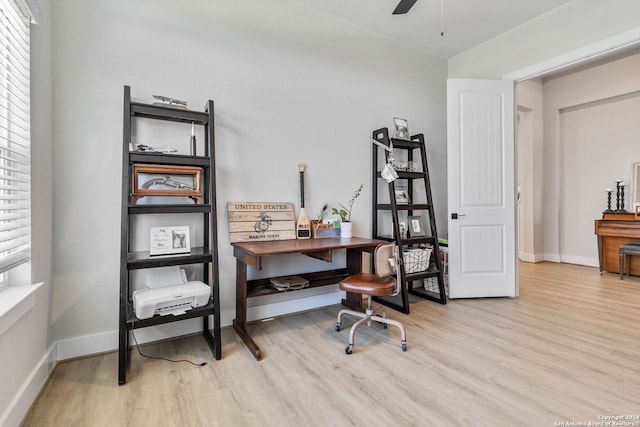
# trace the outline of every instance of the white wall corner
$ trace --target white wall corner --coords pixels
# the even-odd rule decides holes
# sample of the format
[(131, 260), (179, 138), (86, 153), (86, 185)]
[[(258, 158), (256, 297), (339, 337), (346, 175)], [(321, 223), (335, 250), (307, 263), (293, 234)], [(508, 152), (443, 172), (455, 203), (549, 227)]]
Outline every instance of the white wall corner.
[(0, 418), (0, 426), (15, 426), (19, 425), (34, 401), (52, 373), (56, 363), (57, 358), (56, 351), (56, 345), (54, 342), (40, 360), (31, 373), (26, 379), (22, 386), (16, 394), (14, 398)]

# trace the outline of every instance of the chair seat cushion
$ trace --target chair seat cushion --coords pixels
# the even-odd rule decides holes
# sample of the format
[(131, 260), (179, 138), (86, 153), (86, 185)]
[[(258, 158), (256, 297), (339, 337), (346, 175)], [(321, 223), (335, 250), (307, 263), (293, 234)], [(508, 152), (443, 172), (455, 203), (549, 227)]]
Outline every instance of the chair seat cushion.
[(640, 253), (640, 244), (628, 243), (629, 244), (624, 244), (619, 247), (619, 252), (622, 253), (626, 252), (627, 253)]
[(375, 296), (382, 296), (394, 293), (396, 284), (395, 278), (393, 276), (381, 278), (375, 274), (367, 273), (357, 273), (339, 282), (340, 289), (349, 292)]

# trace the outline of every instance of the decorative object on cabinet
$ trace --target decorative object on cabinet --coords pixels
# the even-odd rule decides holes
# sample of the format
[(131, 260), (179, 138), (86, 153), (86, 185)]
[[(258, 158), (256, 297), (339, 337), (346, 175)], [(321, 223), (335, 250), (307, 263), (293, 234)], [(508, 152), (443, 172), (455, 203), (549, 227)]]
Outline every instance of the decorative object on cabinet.
[(409, 228), (409, 237), (420, 237), (427, 236), (420, 216), (408, 216)]
[(614, 211), (611, 209), (612, 197), (612, 190), (611, 188), (607, 188), (605, 191), (607, 194), (607, 209), (602, 213), (611, 213)]
[(150, 256), (151, 256), (186, 253), (190, 253), (190, 235), (188, 226), (176, 226), (172, 227), (150, 227)]
[(229, 221), (229, 237), (230, 243), (296, 239), (296, 223), (293, 203), (289, 202), (228, 202), (227, 206)]
[[(120, 299), (119, 312), (118, 384), (125, 384), (129, 354), (130, 334), (135, 329), (200, 317), (202, 323), (202, 333), (216, 360), (221, 358), (218, 257), (217, 242), (214, 106), (213, 101), (208, 101), (204, 112), (190, 111), (172, 103), (159, 105), (131, 102), (130, 86), (124, 86), (123, 148), (122, 167), (123, 172), (121, 214)], [(146, 311), (143, 319), (136, 318), (133, 302), (133, 274), (136, 270), (188, 265), (192, 267), (192, 272), (201, 274), (205, 288), (189, 290), (198, 294), (198, 300), (182, 303), (191, 305), (189, 309), (171, 316), (161, 316), (169, 307), (156, 300), (150, 301), (146, 293), (144, 299), (147, 304), (153, 302), (154, 308), (150, 318)], [(130, 151), (133, 130), (132, 121), (138, 118), (143, 118), (161, 121), (195, 124), (204, 127), (204, 153), (200, 156)], [(197, 228), (201, 233), (202, 246), (192, 248), (186, 240), (177, 244), (191, 250), (187, 253), (150, 255), (161, 248), (150, 246), (150, 251), (136, 251), (133, 236), (149, 216), (157, 218), (158, 214), (175, 216), (183, 222), (184, 214), (188, 214), (188, 220), (196, 222)], [(188, 203), (177, 197), (169, 197), (175, 203), (135, 204), (139, 198), (153, 195), (192, 197), (197, 203)], [(145, 188), (140, 176), (144, 173), (156, 174), (149, 186)], [(165, 182), (170, 188), (154, 190), (153, 186)], [(206, 291), (206, 304), (202, 300), (202, 291)], [(154, 298), (164, 296), (152, 292)], [(184, 182), (185, 177), (192, 181)], [(153, 191), (162, 191), (159, 195)]]
[(407, 188), (402, 186), (398, 186), (397, 188), (396, 186), (394, 191), (396, 203), (403, 204), (407, 204), (411, 202), (409, 195), (407, 191)]
[(407, 140), (409, 139), (410, 135), (408, 129), (408, 124), (406, 119), (398, 118), (394, 118), (395, 131), (394, 138), (398, 139)]
[(332, 214), (339, 215), (341, 222), (351, 222), (351, 216), (353, 205), (355, 201), (360, 195), (363, 188), (363, 184), (361, 184), (354, 192), (353, 196), (351, 198), (348, 203), (348, 206), (338, 203), (340, 209), (336, 208), (332, 208)]
[[(398, 263), (403, 285), (400, 294), (395, 297), (373, 297), (379, 302), (405, 313), (410, 313), (408, 294), (445, 304), (447, 299), (432, 196), (424, 136), (420, 134), (411, 136), (409, 140), (390, 138), (388, 128), (382, 128), (373, 131), (372, 182), (372, 238), (394, 241), (403, 252), (414, 249), (433, 250), (427, 268), (421, 271), (407, 272), (405, 262)], [(415, 165), (414, 171), (397, 171), (398, 178), (389, 182), (383, 177), (384, 169), (388, 166), (390, 157)], [(411, 219), (420, 218), (418, 226), (425, 234), (412, 233)], [(401, 223), (407, 224), (408, 233), (402, 232)], [(428, 225), (422, 225), (423, 218)], [(417, 152), (419, 157), (414, 157)]]
[(307, 239), (311, 238), (312, 231), (311, 230), (311, 224), (307, 215), (305, 206), (304, 185), (304, 174), (306, 166), (304, 163), (299, 163), (298, 166), (299, 170), (300, 188), (300, 201), (301, 199), (300, 211), (296, 225), (296, 237), (299, 239)]
[(135, 204), (142, 197), (148, 196), (169, 197), (188, 197), (193, 199), (195, 203), (202, 203), (201, 179), (202, 167), (197, 167), (168, 165), (146, 164), (133, 164), (132, 203)]
[(159, 100), (162, 102), (156, 102), (152, 105), (172, 108), (183, 109), (187, 110), (187, 102), (169, 97), (158, 95), (153, 95), (154, 98)]

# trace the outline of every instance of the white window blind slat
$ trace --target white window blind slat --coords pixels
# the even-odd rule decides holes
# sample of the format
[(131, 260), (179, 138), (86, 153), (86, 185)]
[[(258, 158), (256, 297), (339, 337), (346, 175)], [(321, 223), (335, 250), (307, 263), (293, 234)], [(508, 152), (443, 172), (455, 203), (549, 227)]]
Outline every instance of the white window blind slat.
[(29, 260), (31, 251), (30, 148), (30, 48), (29, 44), (31, 15), (29, 11), (29, 5), (23, 0), (0, 0), (0, 273), (7, 271)]

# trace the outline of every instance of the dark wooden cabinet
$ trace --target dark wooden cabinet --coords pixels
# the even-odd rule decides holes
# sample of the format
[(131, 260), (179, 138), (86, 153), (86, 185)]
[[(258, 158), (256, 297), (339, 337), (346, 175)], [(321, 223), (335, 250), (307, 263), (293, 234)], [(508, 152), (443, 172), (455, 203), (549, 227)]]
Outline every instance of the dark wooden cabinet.
[[(215, 164), (214, 102), (209, 100), (204, 112), (179, 109), (167, 106), (146, 104), (131, 101), (130, 86), (124, 86), (122, 182), (120, 281), (118, 382), (124, 385), (129, 354), (129, 336), (131, 330), (193, 318), (202, 318), (202, 332), (216, 359), (221, 359), (218, 261), (217, 236)], [(208, 304), (187, 311), (180, 315), (155, 316), (142, 320), (135, 317), (132, 298), (132, 273), (136, 270), (170, 266), (189, 266), (202, 269), (202, 281), (211, 287), (211, 294)], [(168, 214), (174, 215), (196, 214), (201, 222), (202, 247), (191, 247), (189, 253), (166, 256), (150, 255), (149, 251), (139, 252), (132, 251), (132, 237), (138, 223), (137, 216)], [(201, 170), (198, 188), (202, 195), (199, 203), (183, 203), (178, 197), (175, 204), (136, 204), (133, 197), (134, 165), (164, 165), (169, 168), (176, 166)], [(204, 127), (204, 151), (198, 156), (130, 151), (132, 135), (132, 121), (138, 118), (144, 118), (162, 121), (186, 123)]]
[[(372, 138), (380, 144), (373, 144), (372, 167), (372, 187), (373, 191), (372, 204), (372, 238), (396, 242), (403, 253), (403, 262), (399, 263), (401, 277), (404, 284), (402, 291), (397, 297), (373, 297), (379, 302), (405, 313), (409, 313), (409, 294), (441, 303), (446, 305), (446, 293), (439, 242), (435, 218), (424, 136), (420, 134), (414, 135), (408, 140), (391, 138), (387, 128), (373, 130)], [(385, 164), (389, 162), (391, 156), (395, 163), (398, 178), (390, 183), (383, 179), (381, 171)], [(415, 268), (415, 263), (420, 256), (420, 248), (430, 248), (432, 252), (428, 262), (423, 267)], [(413, 232), (412, 222), (417, 219), (419, 227)]]

